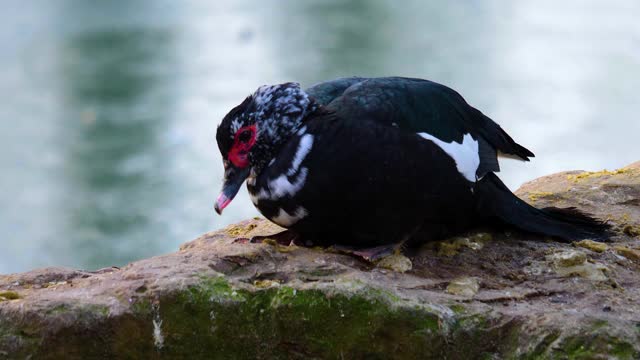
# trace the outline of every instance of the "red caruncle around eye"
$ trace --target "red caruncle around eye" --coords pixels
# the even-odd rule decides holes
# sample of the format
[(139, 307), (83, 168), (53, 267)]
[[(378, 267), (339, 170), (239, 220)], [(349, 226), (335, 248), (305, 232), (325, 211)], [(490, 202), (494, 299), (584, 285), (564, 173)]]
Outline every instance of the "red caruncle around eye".
[(228, 158), (237, 168), (246, 168), (249, 164), (248, 153), (254, 145), (256, 141), (256, 124), (239, 128), (234, 137), (234, 142), (229, 152)]

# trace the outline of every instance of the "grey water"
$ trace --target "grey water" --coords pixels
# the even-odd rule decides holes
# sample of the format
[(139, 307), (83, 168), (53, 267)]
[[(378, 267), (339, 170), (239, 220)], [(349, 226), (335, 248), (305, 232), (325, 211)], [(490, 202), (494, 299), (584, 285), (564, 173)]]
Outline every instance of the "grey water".
[(640, 4), (637, 0), (503, 1), (458, 0), (452, 1), (318, 1), (86, 1), (3, 1), (0, 23), (0, 274), (54, 265), (93, 269), (127, 262), (176, 250), (180, 244), (206, 232), (258, 214), (243, 190), (221, 217), (213, 212), (213, 202), (221, 185), (222, 167), (214, 136), (217, 124), (227, 111), (260, 85), (296, 80), (306, 86), (335, 77), (396, 75), (426, 78), (446, 84), (461, 92), (466, 99), (502, 125), (514, 138), (537, 154), (531, 163), (505, 161), (500, 176), (513, 189), (534, 177), (569, 169), (614, 169), (640, 159), (640, 21)]

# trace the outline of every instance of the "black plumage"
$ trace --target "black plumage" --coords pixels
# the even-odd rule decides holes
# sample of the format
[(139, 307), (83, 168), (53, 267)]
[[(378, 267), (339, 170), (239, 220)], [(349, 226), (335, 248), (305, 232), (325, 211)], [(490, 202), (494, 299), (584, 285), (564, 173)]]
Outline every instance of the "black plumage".
[(305, 90), (312, 96), (317, 96), (327, 108), (348, 119), (366, 118), (390, 126), (397, 126), (406, 131), (427, 132), (446, 142), (461, 142), (463, 135), (469, 133), (479, 141), (481, 163), (477, 175), (481, 177), (488, 172), (499, 171), (497, 152), (526, 161), (535, 154), (514, 141), (500, 126), (481, 112), (468, 104), (460, 94), (448, 87), (428, 80), (393, 77), (368, 79), (364, 78), (349, 78), (320, 83)]
[(224, 118), (218, 130), (217, 138), (225, 161), (225, 185), (216, 205), (218, 212), (228, 204), (245, 178), (253, 202), (265, 217), (317, 243), (370, 246), (409, 241), (423, 242), (459, 233), (477, 225), (497, 221), (528, 231), (568, 240), (583, 238), (607, 238), (607, 226), (574, 210), (536, 209), (523, 202), (510, 192), (493, 172), (499, 171), (497, 156), (501, 153), (527, 161), (534, 154), (516, 143), (499, 125), (470, 105), (455, 90), (424, 79), (390, 78), (345, 78), (319, 84), (303, 91), (294, 83), (262, 87)]

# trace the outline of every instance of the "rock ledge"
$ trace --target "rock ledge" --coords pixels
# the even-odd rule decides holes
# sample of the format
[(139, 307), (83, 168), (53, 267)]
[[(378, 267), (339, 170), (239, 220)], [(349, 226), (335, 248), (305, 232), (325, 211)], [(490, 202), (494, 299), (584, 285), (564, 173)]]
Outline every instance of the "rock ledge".
[(572, 358), (640, 358), (640, 162), (616, 171), (562, 173), (540, 178), (524, 185), (517, 194), (537, 206), (573, 206), (610, 220), (620, 234), (606, 246), (586, 241), (574, 244), (562, 244), (515, 232), (480, 232), (424, 246), (407, 267), (407, 259), (399, 256), (397, 268), (390, 259), (381, 267), (326, 250), (244, 243), (236, 239), (279, 232), (278, 227), (260, 219), (248, 220), (184, 244), (178, 252), (135, 262), (120, 269), (112, 268), (93, 272), (59, 268), (47, 268), (19, 274), (0, 275), (0, 358), (238, 358)]

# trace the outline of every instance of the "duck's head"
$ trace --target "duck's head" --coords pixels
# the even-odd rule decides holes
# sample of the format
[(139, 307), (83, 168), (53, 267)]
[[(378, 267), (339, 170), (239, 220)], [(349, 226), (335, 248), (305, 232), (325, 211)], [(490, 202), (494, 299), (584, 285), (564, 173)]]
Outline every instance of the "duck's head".
[(222, 156), (224, 168), (224, 180), (223, 187), (215, 203), (215, 210), (220, 214), (236, 195), (245, 179), (251, 175), (256, 177), (269, 161), (274, 158), (282, 145), (300, 128), (304, 118), (316, 110), (317, 105), (300, 87), (298, 83), (286, 83), (277, 85), (266, 85), (259, 88), (239, 105), (232, 109), (223, 119), (217, 130), (216, 139)]

